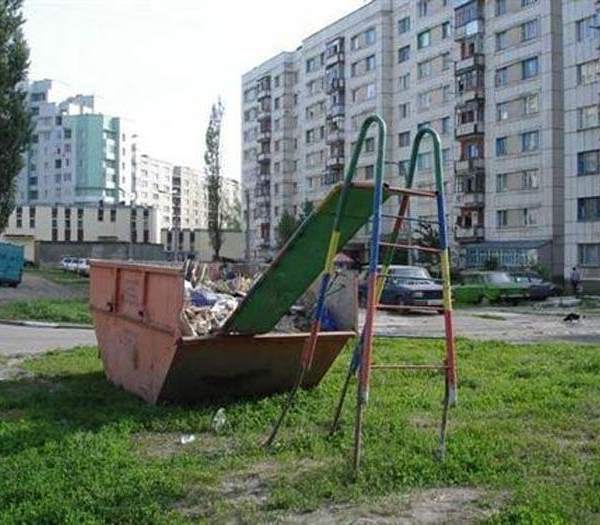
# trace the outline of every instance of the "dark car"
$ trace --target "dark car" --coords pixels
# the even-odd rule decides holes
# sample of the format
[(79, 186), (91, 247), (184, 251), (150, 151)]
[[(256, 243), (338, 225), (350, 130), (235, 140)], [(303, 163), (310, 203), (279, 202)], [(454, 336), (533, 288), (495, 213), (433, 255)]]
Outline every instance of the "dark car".
[[(417, 309), (422, 306), (431, 307), (438, 307), (441, 313), (443, 306), (442, 286), (436, 282), (425, 268), (410, 266), (402, 266), (394, 265), (389, 267), (388, 274), (380, 301), (380, 305), (401, 306), (413, 306)], [(367, 285), (365, 280), (359, 287), (359, 301), (362, 306), (366, 305), (367, 299)]]
[(529, 285), (529, 295), (532, 300), (544, 300), (552, 296), (557, 296), (561, 294), (560, 288), (552, 282), (547, 281), (540, 275), (535, 272), (527, 271), (523, 271), (521, 272), (512, 272), (511, 276), (517, 283)]

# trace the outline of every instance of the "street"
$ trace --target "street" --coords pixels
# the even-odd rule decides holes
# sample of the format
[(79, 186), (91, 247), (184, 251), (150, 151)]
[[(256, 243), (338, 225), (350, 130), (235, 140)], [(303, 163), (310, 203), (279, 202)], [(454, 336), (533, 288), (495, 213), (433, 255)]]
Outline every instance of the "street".
[(0, 356), (9, 357), (38, 354), (57, 349), (68, 349), (80, 345), (96, 345), (96, 340), (94, 331), (89, 329), (71, 329), (45, 328), (10, 325), (0, 325)]

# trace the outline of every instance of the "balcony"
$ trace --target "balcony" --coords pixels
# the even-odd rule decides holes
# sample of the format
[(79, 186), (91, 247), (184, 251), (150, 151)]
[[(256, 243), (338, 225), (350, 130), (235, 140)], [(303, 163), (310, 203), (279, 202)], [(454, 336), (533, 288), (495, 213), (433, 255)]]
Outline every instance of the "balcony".
[(259, 152), (257, 155), (257, 161), (260, 163), (265, 163), (270, 162), (271, 158), (271, 153), (269, 152)]
[(455, 162), (455, 170), (457, 174), (462, 173), (470, 173), (481, 170), (485, 170), (485, 160), (482, 158), (475, 158), (471, 159), (467, 159), (461, 160)]
[(483, 241), (485, 237), (485, 230), (484, 226), (474, 226), (467, 228), (457, 226), (455, 229), (455, 236), (456, 240), (464, 242), (472, 242)]
[(271, 93), (271, 89), (270, 82), (264, 82), (264, 81), (259, 83), (257, 90), (257, 99), (260, 100), (264, 98), (269, 97)]
[(469, 136), (483, 134), (485, 130), (484, 122), (480, 122), (474, 121), (475, 122), (466, 123), (458, 125), (455, 130), (455, 134), (456, 138), (466, 137)]
[(485, 192), (460, 192), (455, 194), (456, 205), (462, 208), (467, 208), (480, 207), (484, 206), (485, 202)]
[(270, 106), (268, 107), (259, 107), (257, 113), (257, 118), (260, 122), (260, 120), (270, 119), (271, 117), (271, 110)]
[(485, 55), (482, 53), (476, 53), (471, 56), (461, 59), (457, 61), (455, 67), (455, 71), (457, 72), (478, 67), (485, 67)]
[(267, 130), (259, 131), (257, 135), (257, 141), (259, 142), (263, 142), (270, 141), (271, 139), (271, 128)]
[(325, 62), (326, 67), (329, 66), (333, 66), (344, 62), (345, 60), (345, 54), (343, 50), (338, 50), (333, 52), (327, 54), (327, 56)]
[(345, 90), (345, 78), (336, 77), (329, 79), (326, 83), (326, 93), (331, 94), (339, 91), (342, 92)]
[(345, 115), (345, 105), (343, 104), (335, 104), (330, 106), (329, 106), (327, 114), (327, 116), (331, 118), (340, 117)]
[(344, 156), (342, 155), (336, 155), (328, 158), (326, 162), (327, 167), (330, 168), (343, 167), (344, 165)]
[(483, 85), (471, 84), (464, 86), (458, 86), (456, 93), (455, 101), (456, 105), (461, 105), (465, 104), (470, 101), (476, 99), (481, 99), (485, 98), (485, 88)]
[(459, 27), (455, 27), (454, 33), (454, 37), (455, 41), (459, 41), (473, 36), (477, 34), (484, 34), (484, 18), (480, 18), (471, 21)]
[(335, 143), (344, 142), (344, 131), (339, 129), (334, 129), (336, 130), (330, 130), (327, 132), (326, 139), (327, 144), (331, 144)]

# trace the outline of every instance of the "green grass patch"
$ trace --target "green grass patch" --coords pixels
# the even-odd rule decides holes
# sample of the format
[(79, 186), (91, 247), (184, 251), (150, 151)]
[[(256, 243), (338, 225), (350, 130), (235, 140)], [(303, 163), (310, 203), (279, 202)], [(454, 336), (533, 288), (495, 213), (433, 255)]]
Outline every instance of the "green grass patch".
[(0, 304), (0, 319), (17, 320), (28, 320), (63, 323), (90, 324), (92, 320), (87, 300), (81, 299), (34, 299), (32, 300), (18, 300)]
[(41, 277), (56, 284), (65, 285), (84, 288), (89, 286), (89, 278), (72, 272), (68, 272), (59, 268), (45, 267), (39, 268), (26, 268), (24, 272)]
[[(375, 372), (365, 424), (363, 467), (359, 478), (353, 483), (350, 467), (354, 395), (349, 396), (340, 433), (329, 439), (327, 431), (349, 356), (347, 350), (317, 389), (300, 393), (273, 451), (266, 451), (259, 445), (277, 415), (286, 395), (262, 399), (222, 400), (196, 407), (150, 406), (105, 381), (95, 348), (80, 348), (32, 359), (23, 365), (34, 378), (0, 382), (0, 523), (104, 523), (273, 522), (278, 513), (305, 512), (334, 503), (363, 502), (428, 487), (473, 487), (507, 494), (505, 503), (491, 521), (495, 523), (595, 523), (600, 515), (600, 441), (597, 436), (600, 430), (600, 347), (564, 344), (524, 345), (458, 340), (460, 378), (459, 405), (451, 411), (446, 462), (435, 460), (443, 386), (441, 377), (431, 373)], [(379, 339), (375, 351), (376, 362), (430, 363), (441, 355), (443, 342)], [(248, 472), (265, 479), (265, 501), (240, 501), (235, 494)], [(228, 422), (219, 437), (209, 433), (215, 409), (224, 405)], [(192, 432), (198, 439), (190, 445), (178, 445), (177, 437)]]

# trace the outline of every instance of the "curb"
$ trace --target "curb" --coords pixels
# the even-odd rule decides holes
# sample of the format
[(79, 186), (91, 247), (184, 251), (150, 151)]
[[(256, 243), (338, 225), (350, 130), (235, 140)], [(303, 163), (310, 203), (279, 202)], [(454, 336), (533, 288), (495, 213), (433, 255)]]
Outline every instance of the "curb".
[(93, 330), (95, 326), (91, 325), (80, 324), (66, 323), (57, 323), (37, 321), (19, 320), (10, 320), (0, 319), (0, 324), (9, 325), (30, 327), (31, 328), (40, 328), (63, 329), (74, 329)]

